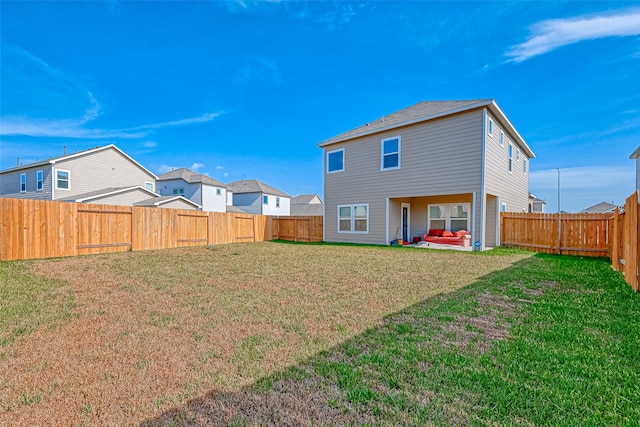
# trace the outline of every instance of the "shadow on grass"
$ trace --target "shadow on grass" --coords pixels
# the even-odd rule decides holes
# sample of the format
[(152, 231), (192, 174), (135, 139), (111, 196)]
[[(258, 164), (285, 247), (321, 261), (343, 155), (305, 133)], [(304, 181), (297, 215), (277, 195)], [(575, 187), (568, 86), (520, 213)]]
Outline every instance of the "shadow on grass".
[(640, 418), (638, 386), (640, 367), (636, 353), (640, 339), (640, 298), (609, 265), (607, 260), (537, 255), (518, 262), (509, 268), (489, 274), (471, 285), (450, 294), (433, 297), (386, 317), (375, 327), (284, 371), (262, 378), (252, 385), (233, 392), (213, 391), (143, 422), (142, 426), (189, 425), (196, 426), (257, 425), (371, 425), (568, 424), (619, 425)]

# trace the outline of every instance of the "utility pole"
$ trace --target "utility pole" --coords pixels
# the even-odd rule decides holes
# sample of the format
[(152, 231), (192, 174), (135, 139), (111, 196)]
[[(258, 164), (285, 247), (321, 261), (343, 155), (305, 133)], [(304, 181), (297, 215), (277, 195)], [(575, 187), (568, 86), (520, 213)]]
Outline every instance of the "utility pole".
[(561, 207), (560, 203), (561, 199), (560, 194), (560, 169), (558, 166), (557, 171), (557, 178), (558, 182), (557, 186), (558, 204), (558, 213), (562, 212), (561, 211)]

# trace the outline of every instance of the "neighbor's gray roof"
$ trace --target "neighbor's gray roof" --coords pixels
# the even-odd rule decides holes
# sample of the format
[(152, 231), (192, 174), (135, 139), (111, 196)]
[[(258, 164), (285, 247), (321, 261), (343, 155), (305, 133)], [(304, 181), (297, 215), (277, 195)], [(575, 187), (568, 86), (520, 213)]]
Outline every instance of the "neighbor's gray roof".
[(597, 204), (587, 208), (582, 211), (582, 212), (589, 213), (604, 213), (613, 212), (616, 208), (617, 206), (613, 204), (604, 201)]
[(639, 147), (630, 155), (630, 159), (636, 159), (640, 157), (640, 147)]
[(320, 198), (318, 194), (302, 194), (304, 195), (299, 195), (291, 198), (291, 205), (298, 204), (309, 204), (316, 196), (320, 200), (320, 204), (322, 204), (322, 200)]
[(159, 175), (157, 178), (160, 181), (172, 180), (177, 179), (181, 179), (189, 183), (201, 183), (215, 186), (224, 188), (228, 187), (225, 184), (215, 179), (203, 174), (197, 173), (186, 168), (179, 168), (164, 174)]
[(290, 216), (324, 216), (324, 208), (323, 204), (291, 204), (290, 207)]
[(493, 99), (481, 99), (477, 100), (443, 101), (424, 101), (354, 129), (331, 138), (319, 143), (321, 147), (355, 138), (426, 121), (474, 109), (487, 107), (499, 119), (501, 123), (522, 147), (529, 157), (536, 157), (533, 152)]
[(226, 208), (226, 212), (231, 213), (247, 213), (239, 207), (230, 205), (227, 205)]
[(75, 195), (65, 198), (59, 200), (62, 201), (73, 201), (80, 202), (97, 198), (105, 197), (111, 195), (123, 193), (135, 190), (142, 190), (143, 192), (147, 192), (151, 197), (157, 194), (141, 186), (132, 186), (130, 187), (111, 187), (93, 191)]
[(134, 206), (159, 206), (166, 203), (179, 199), (198, 208), (202, 207), (194, 202), (182, 196), (174, 195), (168, 195), (166, 196), (161, 196), (155, 197), (138, 202), (134, 203)]
[(266, 194), (284, 197), (292, 197), (286, 193), (260, 181), (255, 179), (253, 180), (241, 180), (230, 183), (227, 187), (231, 191), (235, 194), (250, 193), (266, 193)]

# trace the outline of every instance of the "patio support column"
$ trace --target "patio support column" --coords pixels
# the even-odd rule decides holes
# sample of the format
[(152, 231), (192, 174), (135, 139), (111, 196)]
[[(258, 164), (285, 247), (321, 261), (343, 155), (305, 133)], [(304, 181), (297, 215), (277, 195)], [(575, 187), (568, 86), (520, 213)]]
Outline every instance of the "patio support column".
[(387, 246), (388, 245), (390, 244), (389, 227), (389, 220), (390, 204), (390, 200), (387, 196), (386, 200), (385, 221), (385, 236), (386, 240), (385, 241)]

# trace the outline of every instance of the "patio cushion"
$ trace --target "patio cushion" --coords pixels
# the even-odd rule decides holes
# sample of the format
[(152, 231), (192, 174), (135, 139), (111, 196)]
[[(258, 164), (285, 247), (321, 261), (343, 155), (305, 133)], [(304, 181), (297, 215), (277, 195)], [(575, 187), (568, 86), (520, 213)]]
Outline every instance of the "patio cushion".
[(445, 230), (447, 231), (443, 231), (441, 235), (443, 237), (453, 237), (454, 235), (451, 231)]

